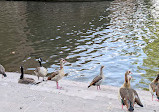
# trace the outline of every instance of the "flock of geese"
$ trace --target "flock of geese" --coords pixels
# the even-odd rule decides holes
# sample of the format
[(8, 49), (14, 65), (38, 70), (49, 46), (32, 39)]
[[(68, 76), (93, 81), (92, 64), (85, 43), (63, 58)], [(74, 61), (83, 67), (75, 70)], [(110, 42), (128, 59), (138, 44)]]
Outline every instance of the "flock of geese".
[[(133, 77), (129, 74), (132, 74), (132, 72), (128, 70), (125, 74), (125, 79), (124, 84), (120, 87), (119, 92), (119, 99), (121, 102), (122, 108), (123, 110), (123, 106), (126, 106), (128, 110), (128, 111), (133, 112), (134, 110), (134, 105), (136, 102), (139, 106), (143, 107), (143, 104), (141, 102), (137, 92), (131, 87), (130, 82), (132, 78)], [(57, 89), (61, 89), (61, 87), (59, 87), (58, 82), (61, 79), (66, 75), (64, 72), (64, 64), (67, 62), (64, 58), (60, 59), (60, 68), (59, 70), (54, 72), (50, 75), (47, 77), (47, 81), (48, 80), (56, 81)], [(159, 73), (156, 78), (149, 84), (149, 91), (151, 92), (152, 96), (152, 102), (153, 100), (153, 96), (155, 96), (158, 98), (155, 100), (159, 101)], [(103, 70), (104, 66), (101, 66), (100, 70), (100, 74), (94, 78), (90, 84), (89, 84), (88, 88), (92, 86), (97, 86), (97, 90), (102, 88), (99, 87), (104, 79), (104, 77)], [(47, 70), (46, 68), (42, 66), (42, 60), (40, 57), (38, 61), (39, 61), (40, 67), (37, 67), (34, 72), (38, 79), (39, 81), (39, 77), (43, 77), (43, 82), (47, 74)], [(18, 82), (18, 83), (27, 84), (38, 84), (42, 82), (37, 82), (32, 78), (28, 78), (24, 77), (23, 66), (21, 66), (20, 69), (21, 69), (21, 73), (20, 78)], [(2, 78), (7, 76), (5, 72), (5, 68), (0, 64), (0, 74), (2, 74)]]

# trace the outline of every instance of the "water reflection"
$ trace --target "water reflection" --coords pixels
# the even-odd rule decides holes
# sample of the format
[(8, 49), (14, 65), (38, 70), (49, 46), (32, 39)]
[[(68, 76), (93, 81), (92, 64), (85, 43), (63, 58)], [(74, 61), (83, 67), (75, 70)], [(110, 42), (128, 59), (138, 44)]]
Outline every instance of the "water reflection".
[(96, 75), (99, 73), (99, 69), (101, 65), (105, 65), (104, 71), (106, 78), (104, 84), (119, 86), (123, 83), (125, 71), (129, 69), (133, 72), (133, 78), (132, 86), (146, 89), (148, 84), (156, 74), (158, 70), (157, 62), (158, 58), (157, 53), (158, 38), (157, 31), (157, 23), (154, 24), (154, 18), (151, 13), (151, 1), (133, 0), (114, 0), (116, 1), (92, 2), (88, 2), (84, 3), (80, 2), (52, 3), (54, 2), (1, 2), (0, 13), (1, 21), (0, 26), (0, 45), (1, 49), (0, 58), (1, 62), (7, 69), (7, 71), (19, 71), (19, 67), (21, 64), (25, 66), (27, 73), (33, 74), (33, 71), (38, 64), (35, 60), (39, 57), (43, 57), (44, 61), (43, 65), (48, 68), (49, 72), (51, 72), (58, 68), (59, 64), (59, 58), (63, 58), (67, 57), (70, 64), (65, 65), (65, 72), (69, 72), (68, 79), (89, 82)]

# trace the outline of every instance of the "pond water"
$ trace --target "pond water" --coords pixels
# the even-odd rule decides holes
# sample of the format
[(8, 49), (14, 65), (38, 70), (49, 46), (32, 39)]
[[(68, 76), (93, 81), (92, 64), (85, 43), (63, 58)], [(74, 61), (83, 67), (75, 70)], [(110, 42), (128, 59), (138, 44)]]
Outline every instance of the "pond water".
[(15, 72), (20, 72), (19, 68), (22, 64), (25, 68), (25, 73), (33, 74), (34, 69), (39, 65), (37, 60), (40, 56), (44, 61), (42, 65), (48, 68), (49, 74), (59, 68), (59, 58), (67, 58), (68, 63), (65, 66), (65, 72), (70, 74), (64, 79), (86, 82), (90, 82), (99, 72), (101, 65), (105, 65), (104, 72), (106, 78), (103, 84), (107, 85), (120, 86), (124, 83), (124, 75), (127, 70), (131, 70), (133, 74), (132, 86), (135, 88), (148, 90), (148, 85), (157, 74), (159, 70), (159, 23), (158, 19), (159, 11), (159, 2), (156, 0), (116, 0), (112, 1), (92, 2), (26, 2), (0, 1), (0, 8), (0, 62), (6, 69), (6, 71)]

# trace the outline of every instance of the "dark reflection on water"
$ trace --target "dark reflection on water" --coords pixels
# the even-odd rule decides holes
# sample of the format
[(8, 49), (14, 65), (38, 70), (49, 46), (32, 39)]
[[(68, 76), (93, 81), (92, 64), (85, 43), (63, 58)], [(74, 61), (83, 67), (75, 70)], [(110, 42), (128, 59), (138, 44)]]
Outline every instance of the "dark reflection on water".
[(59, 58), (63, 58), (67, 57), (68, 64), (65, 67), (65, 72), (69, 72), (67, 79), (86, 82), (91, 81), (93, 77), (99, 73), (99, 69), (101, 65), (105, 65), (104, 71), (106, 78), (104, 84), (117, 86), (121, 86), (124, 80), (124, 72), (129, 69), (133, 72), (133, 77), (132, 86), (138, 88), (147, 89), (149, 84), (158, 72), (158, 32), (158, 24), (156, 15), (157, 11), (153, 2), (140, 0), (114, 0), (116, 1), (92, 2), (62, 2), (58, 3), (48, 2), (0, 2), (1, 7), (0, 8), (0, 46), (1, 50), (0, 57), (0, 63), (4, 65), (7, 71), (19, 71), (19, 66), (23, 64), (26, 70), (25, 72), (33, 74), (33, 71), (38, 64), (36, 60), (37, 58), (42, 57), (44, 61), (43, 65), (48, 68), (49, 72), (50, 73), (59, 67)]

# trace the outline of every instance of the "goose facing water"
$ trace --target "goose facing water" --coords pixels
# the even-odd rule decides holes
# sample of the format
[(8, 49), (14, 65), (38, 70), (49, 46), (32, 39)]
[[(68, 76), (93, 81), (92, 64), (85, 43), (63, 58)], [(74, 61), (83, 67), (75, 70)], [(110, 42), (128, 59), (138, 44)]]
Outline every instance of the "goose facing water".
[(88, 88), (93, 85), (95, 86), (96, 85), (97, 86), (97, 90), (98, 90), (98, 86), (100, 90), (100, 86), (103, 81), (105, 77), (104, 78), (103, 70), (104, 66), (101, 66), (100, 70), (100, 74), (94, 78), (88, 87)]

